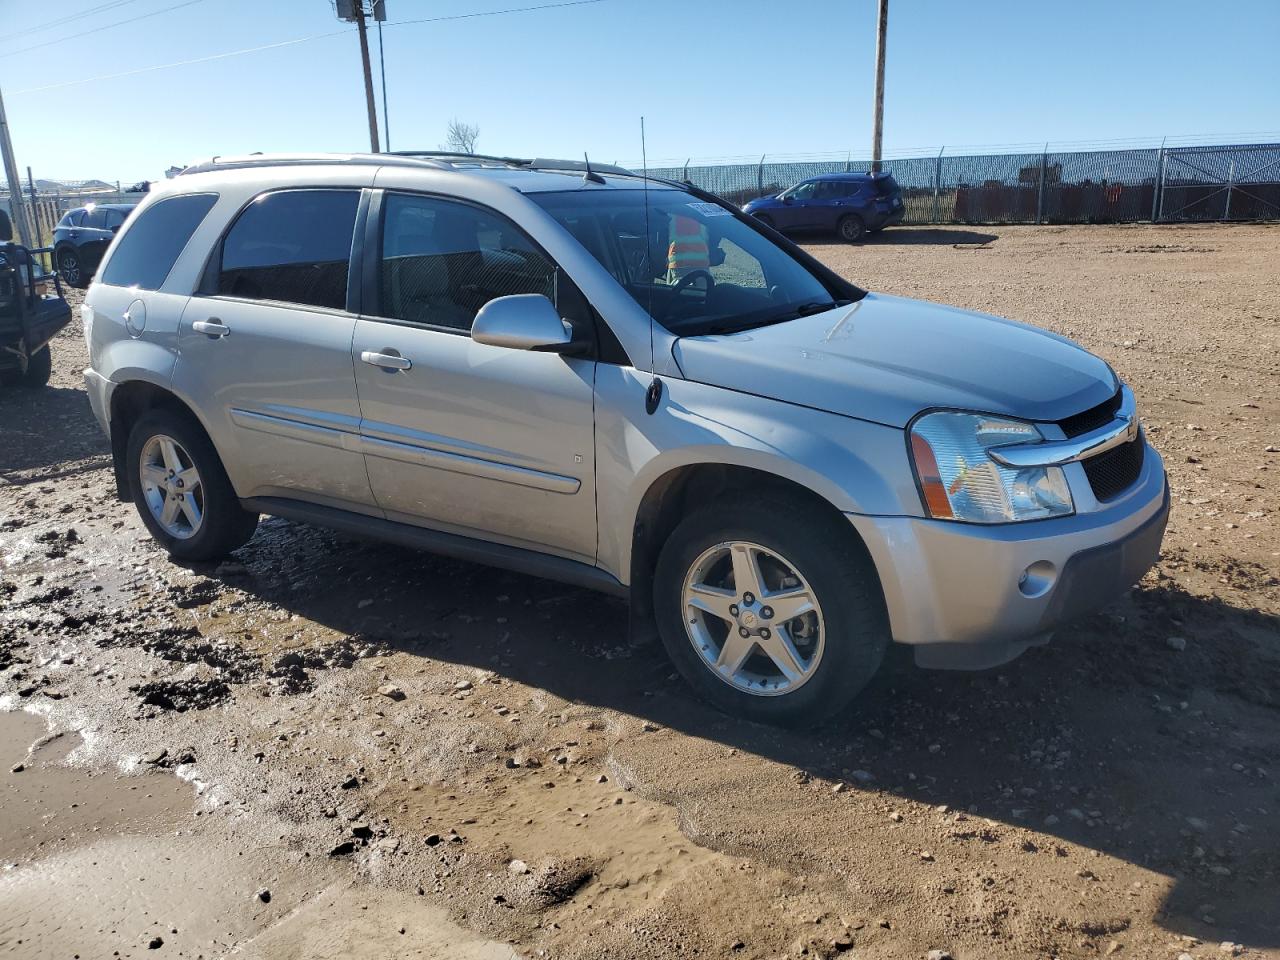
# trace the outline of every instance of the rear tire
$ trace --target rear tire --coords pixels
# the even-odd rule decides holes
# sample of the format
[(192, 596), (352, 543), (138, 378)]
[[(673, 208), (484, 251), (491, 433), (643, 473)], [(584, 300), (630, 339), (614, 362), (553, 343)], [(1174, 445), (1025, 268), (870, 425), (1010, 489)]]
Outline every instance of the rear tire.
[(837, 234), (844, 242), (855, 243), (862, 239), (866, 232), (865, 224), (861, 218), (853, 213), (842, 218), (837, 225)]
[[(813, 506), (761, 494), (743, 495), (699, 509), (682, 520), (669, 537), (658, 560), (654, 583), (654, 610), (662, 641), (673, 663), (698, 695), (728, 713), (756, 721), (787, 726), (812, 726), (845, 709), (878, 670), (889, 642), (887, 617), (873, 562), (852, 531), (833, 530), (831, 518)], [(738, 589), (738, 548), (760, 573), (758, 596)], [(699, 603), (708, 595), (714, 605), (726, 604), (734, 619), (710, 613)], [(812, 601), (805, 613), (784, 621), (787, 611), (801, 608), (790, 597), (806, 596)], [(776, 659), (779, 639), (784, 641), (782, 659)], [(724, 559), (707, 560), (727, 548)], [(791, 678), (780, 664), (786, 662), (791, 666)]]
[(126, 464), (134, 502), (148, 531), (176, 560), (205, 561), (220, 559), (249, 540), (256, 529), (259, 515), (243, 510), (211, 441), (194, 418), (171, 410), (160, 409), (146, 412), (130, 431)]
[(27, 389), (36, 389), (44, 387), (50, 379), (52, 367), (50, 346), (47, 344), (30, 356), (25, 373), (19, 374), (14, 377), (15, 382), (20, 386)]

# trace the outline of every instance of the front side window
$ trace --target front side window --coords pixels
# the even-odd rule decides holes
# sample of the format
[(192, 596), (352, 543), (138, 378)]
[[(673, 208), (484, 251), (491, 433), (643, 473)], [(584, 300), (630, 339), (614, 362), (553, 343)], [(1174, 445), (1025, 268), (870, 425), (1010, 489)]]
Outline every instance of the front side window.
[(223, 241), (216, 291), (218, 295), (337, 309), (346, 308), (350, 257), (360, 191), (344, 189), (297, 189), (262, 194), (242, 211)]
[(160, 288), (194, 232), (218, 199), (215, 194), (190, 194), (163, 199), (147, 207), (121, 236), (100, 278), (105, 284), (155, 290)]
[(106, 229), (107, 225), (107, 211), (98, 207), (90, 209), (86, 209), (82, 223), (83, 227), (89, 229)]
[(813, 198), (818, 186), (818, 182), (814, 181), (800, 183), (781, 195), (784, 198), (796, 201), (808, 200)]
[(77, 209), (68, 212), (64, 216), (59, 224), (60, 227), (80, 227), (84, 216), (84, 209)]
[(102, 211), (104, 216), (104, 225), (105, 229), (112, 230), (116, 229), (123, 225), (125, 218), (123, 211), (112, 209)]
[(515, 294), (540, 294), (555, 300), (557, 267), (520, 231), (506, 219), (466, 204), (424, 196), (388, 194), (383, 203), (382, 254), (379, 269), (380, 315), (392, 319), (468, 332), (479, 309), (494, 298)]
[(786, 320), (832, 305), (832, 293), (812, 272), (749, 224), (718, 204), (701, 201), (679, 189), (649, 189), (647, 214), (643, 189), (613, 189), (529, 194), (530, 199), (542, 207), (574, 237), (657, 322), (676, 335), (722, 333)]

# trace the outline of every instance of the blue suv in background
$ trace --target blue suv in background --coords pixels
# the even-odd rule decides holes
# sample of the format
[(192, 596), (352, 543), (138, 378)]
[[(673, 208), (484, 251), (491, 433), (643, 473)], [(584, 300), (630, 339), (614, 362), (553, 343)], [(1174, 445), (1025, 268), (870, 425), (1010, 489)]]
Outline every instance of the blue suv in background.
[(765, 197), (750, 201), (743, 207), (743, 211), (782, 232), (799, 231), (833, 232), (846, 242), (856, 242), (869, 232), (875, 232), (902, 221), (905, 211), (899, 186), (890, 173), (832, 173), (804, 180), (774, 197)]

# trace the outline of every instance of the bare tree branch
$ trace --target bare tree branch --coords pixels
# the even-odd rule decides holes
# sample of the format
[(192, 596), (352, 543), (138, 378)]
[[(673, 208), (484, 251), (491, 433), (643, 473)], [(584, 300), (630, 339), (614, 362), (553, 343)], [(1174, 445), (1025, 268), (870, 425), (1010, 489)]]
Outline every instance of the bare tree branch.
[(477, 125), (465, 123), (456, 118), (449, 123), (445, 146), (449, 151), (468, 154), (474, 154), (480, 130)]

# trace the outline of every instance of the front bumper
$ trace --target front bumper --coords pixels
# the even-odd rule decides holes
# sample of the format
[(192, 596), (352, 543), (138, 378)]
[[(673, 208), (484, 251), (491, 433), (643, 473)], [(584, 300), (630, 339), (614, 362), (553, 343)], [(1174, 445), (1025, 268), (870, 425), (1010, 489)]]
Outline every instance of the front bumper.
[(1157, 560), (1170, 506), (1167, 482), (1161, 458), (1148, 446), (1141, 475), (1126, 494), (1097, 510), (1058, 519), (986, 526), (918, 518), (847, 515), (869, 549), (881, 579), (894, 641), (915, 646), (917, 662), (923, 666), (980, 669), (1009, 661), (1058, 626), (1103, 607), (1139, 579)]

